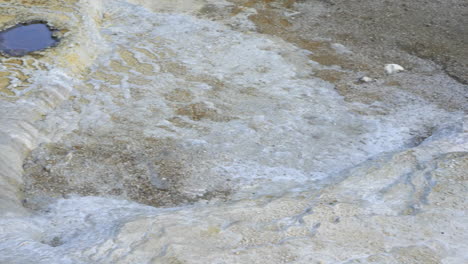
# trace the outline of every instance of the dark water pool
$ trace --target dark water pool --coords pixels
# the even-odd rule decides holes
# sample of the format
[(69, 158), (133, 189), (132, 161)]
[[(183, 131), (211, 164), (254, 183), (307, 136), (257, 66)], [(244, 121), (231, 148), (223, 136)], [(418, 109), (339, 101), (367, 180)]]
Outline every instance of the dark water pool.
[(57, 45), (58, 39), (53, 36), (53, 30), (44, 23), (38, 22), (39, 23), (22, 24), (0, 32), (0, 52), (9, 56), (23, 56), (31, 52), (45, 49)]

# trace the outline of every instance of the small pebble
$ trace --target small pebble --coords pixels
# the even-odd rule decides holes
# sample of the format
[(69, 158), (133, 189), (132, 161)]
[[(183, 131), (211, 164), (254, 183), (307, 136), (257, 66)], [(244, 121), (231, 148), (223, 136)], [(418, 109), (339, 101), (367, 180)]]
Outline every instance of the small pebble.
[(385, 66), (385, 70), (387, 74), (392, 74), (400, 72), (406, 70), (403, 67), (397, 64), (386, 64)]
[(358, 81), (361, 83), (368, 83), (373, 81), (375, 80), (367, 76), (363, 76), (365, 77), (361, 77)]

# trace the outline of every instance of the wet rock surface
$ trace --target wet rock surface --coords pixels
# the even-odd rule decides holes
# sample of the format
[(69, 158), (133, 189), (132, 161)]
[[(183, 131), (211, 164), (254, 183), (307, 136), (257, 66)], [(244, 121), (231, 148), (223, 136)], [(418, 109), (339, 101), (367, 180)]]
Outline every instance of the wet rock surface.
[[(236, 1), (187, 0), (73, 1), (69, 0), (25, 1), (0, 1), (0, 26), (6, 29), (28, 18), (49, 22), (60, 30), (62, 45), (19, 58), (0, 58), (0, 263), (406, 263), (464, 263), (467, 258), (466, 214), (467, 168), (466, 86), (457, 65), (465, 63), (460, 53), (462, 10), (447, 8), (447, 3), (431, 2), (418, 9), (422, 1), (407, 3), (380, 1)], [(444, 51), (425, 57), (410, 52), (403, 43), (414, 45), (416, 40), (425, 41), (429, 35), (438, 35), (430, 45), (441, 45)], [(385, 64), (400, 64), (406, 71), (390, 74), (385, 73)], [(443, 23), (441, 13), (460, 19)], [(434, 29), (421, 23), (430, 18), (436, 22)], [(464, 7), (459, 0), (450, 5)], [(371, 81), (359, 81), (364, 75)]]

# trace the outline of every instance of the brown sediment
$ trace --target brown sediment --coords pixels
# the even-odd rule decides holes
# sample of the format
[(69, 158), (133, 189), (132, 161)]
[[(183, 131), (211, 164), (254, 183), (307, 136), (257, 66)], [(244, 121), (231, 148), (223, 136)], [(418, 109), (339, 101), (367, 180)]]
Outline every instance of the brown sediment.
[(189, 118), (194, 121), (199, 121), (203, 119), (208, 119), (212, 121), (219, 122), (227, 122), (232, 120), (236, 118), (228, 116), (223, 115), (215, 108), (210, 107), (204, 103), (194, 103), (178, 108), (176, 112), (179, 115), (190, 117)]
[(193, 100), (194, 98), (193, 94), (188, 90), (179, 88), (177, 88), (169, 93), (165, 94), (165, 98), (170, 101), (179, 102), (189, 102)]
[[(47, 144), (34, 151), (24, 164), (26, 182), (24, 190), (26, 206), (37, 209), (41, 206), (41, 201), (44, 197), (57, 198), (72, 194), (84, 196), (117, 196), (129, 199), (144, 204), (160, 207), (174, 206), (217, 197), (220, 198), (229, 196), (229, 189), (209, 190), (197, 198), (188, 195), (181, 192), (183, 182), (191, 173), (191, 169), (204, 154), (202, 150), (193, 150), (188, 152), (180, 147), (179, 143), (172, 139), (159, 139), (147, 138), (132, 143), (125, 141), (113, 139), (112, 143), (106, 144), (108, 139), (101, 138), (99, 143), (77, 144), (70, 146), (55, 144)], [(44, 155), (36, 156), (40, 152)]]
[(8, 96), (14, 96), (15, 94), (14, 92), (7, 88), (10, 84), (10, 79), (7, 77), (0, 77), (0, 93), (6, 94)]
[(153, 73), (154, 69), (152, 65), (151, 64), (143, 63), (139, 61), (135, 58), (134, 54), (129, 51), (125, 49), (121, 48), (119, 51), (120, 56), (130, 68), (139, 72), (145, 75), (150, 75)]
[(334, 83), (338, 83), (343, 77), (346, 73), (342, 71), (332, 70), (327, 70), (319, 70), (314, 73), (315, 76), (329, 82)]
[[(390, 85), (395, 88), (391, 93), (401, 90), (412, 93), (449, 111), (466, 109), (467, 88), (466, 90), (468, 57), (466, 46), (466, 29), (465, 25), (468, 21), (461, 11), (466, 4), (456, 0), (452, 5), (460, 8), (448, 8), (448, 3), (425, 3), (421, 0), (408, 3), (366, 0), (365, 2), (341, 1), (323, 1), (319, 0), (305, 1), (270, 0), (262, 1), (230, 0), (237, 7), (232, 9), (232, 15), (242, 12), (243, 8), (255, 8), (256, 13), (248, 18), (256, 25), (258, 33), (273, 35), (312, 52), (309, 58), (325, 66), (338, 66), (347, 71), (334, 77), (330, 72), (326, 73), (318, 71), (313, 74), (335, 84), (338, 92), (348, 100), (361, 102), (370, 101), (365, 97), (370, 94), (379, 101), (398, 105), (388, 94), (390, 90), (377, 87)], [(395, 81), (384, 74), (383, 66), (388, 63), (400, 63), (408, 70), (396, 85)], [(378, 79), (384, 79), (384, 83), (375, 83), (359, 86), (354, 85), (355, 81), (365, 75)], [(334, 42), (341, 43), (351, 48), (353, 54), (339, 54), (329, 45)], [(416, 61), (412, 55), (435, 62), (441, 66), (438, 70), (430, 62)], [(442, 80), (444, 73), (460, 84), (453, 83), (449, 80)], [(428, 77), (432, 79), (432, 85), (422, 85)], [(458, 19), (444, 20), (444, 15)], [(352, 90), (342, 88), (347, 86), (355, 86)], [(298, 14), (286, 17), (286, 12)], [(432, 68), (430, 72), (422, 73), (428, 68)]]

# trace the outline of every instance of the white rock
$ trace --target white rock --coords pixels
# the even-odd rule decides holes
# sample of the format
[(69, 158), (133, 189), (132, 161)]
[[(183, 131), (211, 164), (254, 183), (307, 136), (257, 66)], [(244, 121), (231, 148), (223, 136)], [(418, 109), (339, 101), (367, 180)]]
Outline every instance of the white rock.
[(400, 72), (406, 70), (403, 67), (397, 64), (386, 64), (385, 66), (385, 70), (387, 74), (392, 74)]
[(367, 76), (363, 76), (365, 77), (361, 77), (359, 80), (359, 82), (364, 83), (368, 83), (373, 81), (375, 80)]

